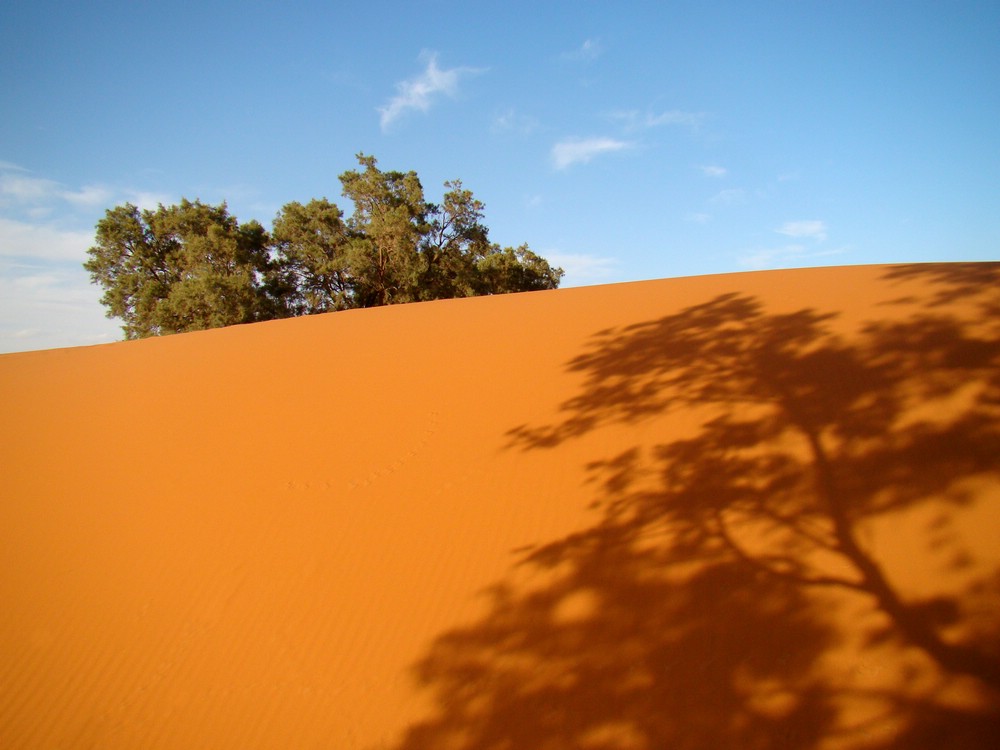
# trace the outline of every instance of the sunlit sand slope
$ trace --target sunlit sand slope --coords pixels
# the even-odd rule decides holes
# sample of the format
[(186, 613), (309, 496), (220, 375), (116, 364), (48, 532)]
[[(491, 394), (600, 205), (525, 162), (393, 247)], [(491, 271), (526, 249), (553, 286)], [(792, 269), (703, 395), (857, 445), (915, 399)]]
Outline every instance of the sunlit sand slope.
[(678, 279), (355, 311), (142, 341), (0, 356), (0, 748), (447, 748), (453, 750), (611, 748), (996, 748), (1000, 739), (1000, 264), (815, 269)]

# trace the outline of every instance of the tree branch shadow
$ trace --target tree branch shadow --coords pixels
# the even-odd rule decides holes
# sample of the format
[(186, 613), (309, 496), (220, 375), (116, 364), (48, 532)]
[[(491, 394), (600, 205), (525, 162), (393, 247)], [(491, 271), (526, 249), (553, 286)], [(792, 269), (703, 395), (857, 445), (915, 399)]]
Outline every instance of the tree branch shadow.
[(1000, 465), (1000, 316), (996, 316), (1000, 264), (898, 267), (886, 273), (886, 285), (920, 282), (905, 301), (920, 304), (911, 316), (888, 315), (847, 336), (833, 332), (834, 313), (807, 309), (775, 315), (756, 298), (732, 293), (653, 321), (599, 333), (567, 369), (584, 375), (583, 389), (563, 405), (564, 419), (554, 424), (511, 430), (511, 450), (546, 450), (615, 423), (656, 425), (676, 414), (697, 414), (695, 431), (657, 444), (632, 446), (589, 464), (602, 520), (581, 532), (522, 552), (521, 564), (539, 576), (531, 587), (502, 581), (490, 591), (491, 613), (477, 624), (442, 635), (416, 668), (416, 677), (436, 695), (437, 712), (408, 730), (399, 748), (596, 748), (959, 748), (1000, 747), (1000, 558), (990, 558), (968, 529), (995, 521)]

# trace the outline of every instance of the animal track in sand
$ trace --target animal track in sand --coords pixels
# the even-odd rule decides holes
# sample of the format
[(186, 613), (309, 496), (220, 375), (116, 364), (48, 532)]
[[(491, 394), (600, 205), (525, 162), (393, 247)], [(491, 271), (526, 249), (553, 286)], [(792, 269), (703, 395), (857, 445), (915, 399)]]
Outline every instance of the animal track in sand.
[(440, 412), (433, 410), (427, 413), (426, 425), (414, 442), (391, 462), (376, 466), (364, 475), (357, 475), (345, 481), (336, 477), (311, 480), (290, 480), (285, 483), (285, 488), (289, 491), (301, 492), (306, 491), (331, 492), (337, 490), (346, 490), (351, 491), (367, 488), (377, 481), (398, 471), (415, 459), (426, 447), (431, 437), (438, 431), (440, 424)]

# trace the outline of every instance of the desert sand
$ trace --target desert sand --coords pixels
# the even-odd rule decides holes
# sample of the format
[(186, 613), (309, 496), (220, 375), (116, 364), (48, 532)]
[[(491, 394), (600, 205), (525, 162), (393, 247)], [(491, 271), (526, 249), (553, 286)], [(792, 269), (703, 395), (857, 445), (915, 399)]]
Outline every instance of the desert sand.
[(352, 311), (131, 342), (0, 356), (0, 748), (443, 748), (451, 750), (611, 748), (996, 748), (1000, 735), (1000, 263), (824, 268), (673, 279)]

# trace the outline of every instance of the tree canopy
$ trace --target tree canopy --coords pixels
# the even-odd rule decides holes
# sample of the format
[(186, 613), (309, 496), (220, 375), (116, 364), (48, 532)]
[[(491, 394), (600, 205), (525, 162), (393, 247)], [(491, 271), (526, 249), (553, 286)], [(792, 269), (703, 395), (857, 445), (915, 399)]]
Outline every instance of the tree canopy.
[(145, 211), (129, 203), (108, 210), (96, 227), (96, 244), (88, 250), (89, 259), (83, 264), (94, 283), (101, 285), (108, 317), (123, 319), (125, 338), (130, 339), (354, 308), (439, 299), (557, 288), (563, 273), (525, 246), (503, 247), (490, 241), (484, 221), (484, 206), (459, 180), (449, 181), (440, 205), (427, 201), (416, 172), (382, 171), (373, 156), (358, 154), (359, 168), (339, 175), (343, 194), (354, 206), (350, 217), (326, 198), (287, 203), (278, 213), (269, 232), (255, 220), (240, 224), (224, 203), (214, 206), (184, 199), (179, 204)]

